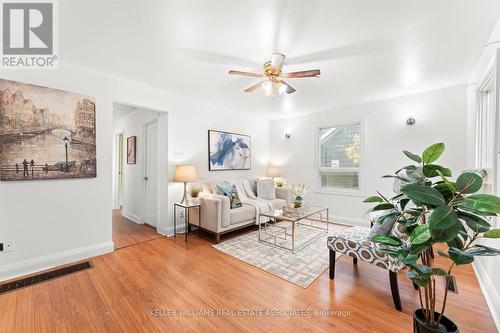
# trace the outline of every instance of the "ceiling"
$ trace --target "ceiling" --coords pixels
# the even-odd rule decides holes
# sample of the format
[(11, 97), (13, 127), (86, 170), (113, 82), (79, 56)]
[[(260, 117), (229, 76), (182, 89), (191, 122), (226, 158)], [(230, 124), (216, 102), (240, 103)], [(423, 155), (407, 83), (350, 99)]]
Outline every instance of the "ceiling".
[[(333, 109), (341, 106), (397, 96), (425, 90), (466, 83), (500, 15), (500, 1), (406, 0), (283, 1), (209, 0), (172, 1), (132, 0), (59, 0), (59, 52), (61, 60), (92, 68), (212, 103), (231, 110), (272, 118)], [(269, 98), (260, 90), (250, 94), (242, 91), (258, 81), (248, 77), (234, 77), (227, 74), (229, 69), (260, 71), (263, 63), (269, 59), (272, 52), (280, 52), (286, 55), (284, 71), (290, 71), (319, 68), (322, 73), (321, 78), (291, 79), (287, 81), (298, 90), (294, 94)]]

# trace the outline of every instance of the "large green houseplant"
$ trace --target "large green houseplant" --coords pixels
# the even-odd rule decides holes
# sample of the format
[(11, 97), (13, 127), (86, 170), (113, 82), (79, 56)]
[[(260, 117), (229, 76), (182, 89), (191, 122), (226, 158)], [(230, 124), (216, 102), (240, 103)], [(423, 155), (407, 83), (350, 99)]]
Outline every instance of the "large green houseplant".
[[(415, 163), (406, 166), (386, 177), (396, 178), (400, 185), (399, 195), (389, 198), (381, 194), (367, 198), (365, 202), (376, 203), (370, 211), (378, 211), (382, 215), (378, 220), (381, 224), (388, 219), (394, 219), (401, 225), (403, 233), (399, 236), (389, 235), (374, 235), (372, 239), (381, 244), (382, 251), (398, 257), (408, 268), (407, 275), (418, 288), (421, 308), (414, 312), (414, 332), (448, 332), (458, 331), (457, 327), (444, 316), (447, 300), (449, 285), (453, 277), (453, 270), (459, 266), (472, 263), (475, 256), (492, 256), (499, 255), (500, 251), (477, 243), (480, 238), (500, 238), (500, 229), (491, 229), (492, 218), (500, 213), (500, 198), (492, 195), (476, 193), (482, 189), (483, 179), (480, 174), (469, 171), (460, 174), (455, 181), (451, 180), (452, 174), (451, 170), (435, 163), (444, 151), (445, 146), (442, 142), (429, 146), (420, 156), (404, 150), (404, 154)], [(438, 253), (449, 260), (448, 267), (436, 267), (432, 258), (434, 244), (439, 249)], [(445, 289), (439, 307), (436, 290), (440, 285), (435, 283), (439, 279), (444, 279), (442, 285)]]

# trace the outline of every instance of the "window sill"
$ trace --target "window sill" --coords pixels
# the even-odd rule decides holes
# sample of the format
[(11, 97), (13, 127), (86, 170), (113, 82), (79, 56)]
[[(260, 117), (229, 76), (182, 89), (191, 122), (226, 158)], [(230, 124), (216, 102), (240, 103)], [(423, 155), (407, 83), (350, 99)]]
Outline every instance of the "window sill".
[(335, 195), (350, 196), (359, 197), (363, 197), (366, 195), (360, 190), (351, 190), (345, 189), (347, 190), (332, 188), (318, 188), (313, 191), (314, 193), (323, 194)]

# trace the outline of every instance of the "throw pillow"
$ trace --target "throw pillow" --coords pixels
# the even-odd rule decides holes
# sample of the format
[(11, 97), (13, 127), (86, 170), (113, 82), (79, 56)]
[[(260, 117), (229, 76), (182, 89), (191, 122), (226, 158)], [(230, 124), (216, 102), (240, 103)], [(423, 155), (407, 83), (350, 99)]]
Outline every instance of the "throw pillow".
[(218, 194), (223, 195), (229, 197), (230, 203), (230, 209), (232, 209), (242, 207), (242, 204), (236, 191), (236, 190), (235, 186), (231, 185), (216, 185), (217, 190)]
[(396, 218), (387, 218), (381, 223), (377, 220), (374, 221), (374, 224), (370, 231), (368, 235), (368, 239), (375, 235), (382, 235), (386, 236), (390, 234), (393, 229), (394, 225), (396, 222)]
[(273, 180), (271, 179), (261, 179), (263, 180), (258, 180), (256, 184), (257, 193), (257, 197), (268, 200), (272, 200), (276, 199), (275, 185)]

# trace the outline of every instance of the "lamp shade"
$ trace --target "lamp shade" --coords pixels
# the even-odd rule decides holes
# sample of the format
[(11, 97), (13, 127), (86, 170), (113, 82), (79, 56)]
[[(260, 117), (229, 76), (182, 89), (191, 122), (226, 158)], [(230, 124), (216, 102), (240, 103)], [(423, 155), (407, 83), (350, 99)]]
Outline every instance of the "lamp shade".
[(174, 182), (192, 182), (196, 180), (197, 176), (195, 167), (191, 165), (177, 165), (175, 171), (174, 178)]
[(266, 174), (267, 177), (271, 177), (272, 178), (281, 176), (281, 168), (278, 166), (272, 165), (268, 165), (267, 169)]

